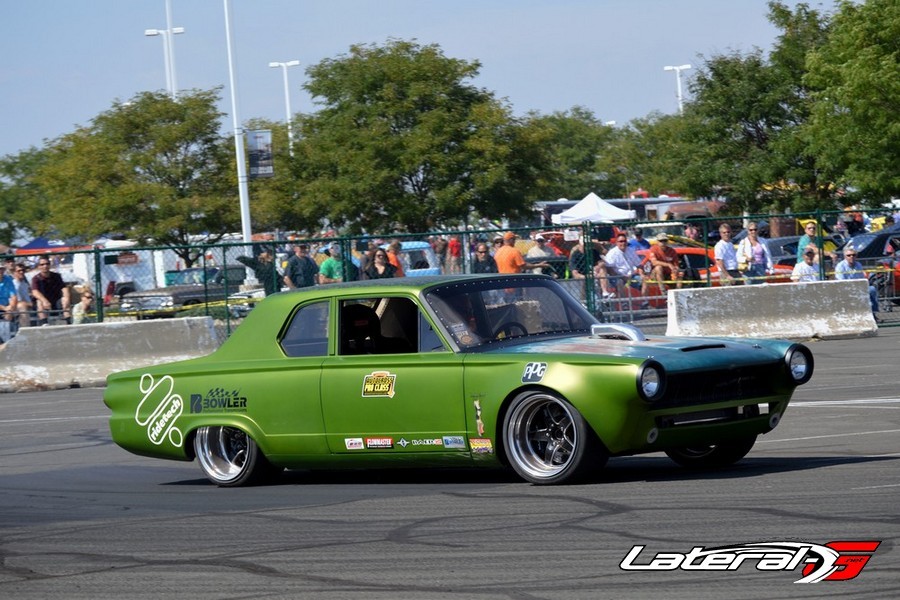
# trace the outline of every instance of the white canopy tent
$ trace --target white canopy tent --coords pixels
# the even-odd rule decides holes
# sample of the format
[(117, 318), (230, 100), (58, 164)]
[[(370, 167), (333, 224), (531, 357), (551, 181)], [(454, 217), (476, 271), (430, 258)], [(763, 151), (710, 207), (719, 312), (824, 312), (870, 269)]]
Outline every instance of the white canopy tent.
[(620, 209), (603, 200), (592, 191), (574, 206), (558, 214), (552, 215), (551, 219), (554, 224), (568, 224), (588, 222), (606, 222), (636, 220), (636, 211)]

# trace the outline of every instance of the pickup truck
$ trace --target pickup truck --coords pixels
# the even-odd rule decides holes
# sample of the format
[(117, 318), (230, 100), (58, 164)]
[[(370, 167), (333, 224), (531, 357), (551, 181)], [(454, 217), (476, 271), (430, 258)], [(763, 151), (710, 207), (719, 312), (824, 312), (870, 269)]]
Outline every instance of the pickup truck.
[(138, 319), (147, 318), (173, 317), (179, 311), (191, 306), (213, 301), (224, 301), (228, 295), (237, 291), (243, 283), (246, 275), (246, 269), (242, 266), (229, 266), (225, 267), (201, 267), (182, 269), (171, 277), (172, 285), (151, 289), (127, 293), (122, 297), (119, 307), (122, 313), (137, 313)]

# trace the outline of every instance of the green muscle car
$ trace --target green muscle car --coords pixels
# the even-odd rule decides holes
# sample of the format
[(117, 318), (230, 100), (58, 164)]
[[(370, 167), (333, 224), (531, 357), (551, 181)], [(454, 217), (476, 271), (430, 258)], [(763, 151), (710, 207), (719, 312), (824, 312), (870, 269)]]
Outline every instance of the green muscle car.
[(579, 481), (603, 467), (609, 457), (663, 451), (679, 464), (695, 468), (722, 467), (738, 461), (749, 452), (758, 436), (775, 428), (785, 411), (794, 389), (812, 377), (814, 357), (804, 345), (786, 341), (709, 338), (646, 337), (632, 326), (600, 323), (552, 278), (539, 275), (489, 275), (403, 278), (330, 285), (275, 294), (264, 299), (218, 350), (205, 357), (111, 374), (103, 400), (111, 411), (112, 440), (127, 450), (145, 456), (198, 462), (205, 475), (218, 486), (237, 486), (265, 481), (286, 468), (318, 469), (418, 466), (510, 467), (524, 479), (537, 485)]

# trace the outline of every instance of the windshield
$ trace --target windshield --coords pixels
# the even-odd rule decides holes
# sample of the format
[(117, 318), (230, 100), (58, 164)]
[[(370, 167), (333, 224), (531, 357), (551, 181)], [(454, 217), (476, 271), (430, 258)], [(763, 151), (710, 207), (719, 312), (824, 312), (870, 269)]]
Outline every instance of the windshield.
[(204, 283), (203, 274), (203, 269), (187, 269), (185, 270), (179, 271), (174, 274), (171, 279), (171, 285), (179, 285), (202, 284)]
[(578, 332), (589, 333), (591, 325), (599, 322), (580, 304), (552, 279), (522, 277), (524, 278), (486, 278), (451, 284), (431, 290), (426, 295), (426, 299), (450, 336), (460, 347), (469, 350), (514, 338), (519, 338)]

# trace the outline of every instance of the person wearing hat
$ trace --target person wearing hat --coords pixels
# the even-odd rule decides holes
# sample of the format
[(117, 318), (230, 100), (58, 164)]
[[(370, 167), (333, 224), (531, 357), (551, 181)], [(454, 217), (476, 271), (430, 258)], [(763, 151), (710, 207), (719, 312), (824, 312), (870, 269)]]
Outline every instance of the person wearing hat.
[(284, 284), (291, 288), (311, 287), (315, 285), (319, 268), (315, 261), (309, 256), (309, 245), (306, 243), (299, 243), (294, 245), (294, 254), (288, 261), (287, 268), (283, 278)]
[(280, 290), (280, 285), (275, 267), (272, 250), (267, 246), (261, 246), (257, 257), (240, 256), (236, 258), (237, 261), (252, 269), (258, 281), (263, 284), (266, 297)]
[(807, 245), (802, 253), (803, 259), (794, 266), (791, 277), (792, 282), (814, 282), (820, 280), (820, 272), (816, 260), (818, 252), (816, 246), (811, 245)]
[(342, 251), (340, 245), (335, 242), (329, 247), (329, 258), (324, 261), (320, 266), (319, 271), (319, 284), (340, 283), (344, 281), (344, 270), (347, 269), (348, 281), (358, 280), (358, 270), (352, 261), (344, 261)]
[[(536, 263), (546, 263), (546, 259), (556, 256), (554, 250), (546, 243), (546, 239), (540, 234), (537, 234), (534, 239), (535, 243), (525, 254), (526, 261), (533, 265)], [(531, 270), (537, 274), (545, 273), (553, 275), (552, 269), (546, 268), (536, 267)]]
[(502, 234), (498, 234), (494, 236), (492, 241), (491, 256), (495, 256), (498, 250), (503, 246), (504, 242)]
[(650, 279), (656, 282), (662, 295), (666, 295), (667, 289), (666, 282), (675, 280), (678, 290), (682, 285), (684, 271), (679, 267), (680, 260), (677, 251), (668, 245), (669, 237), (665, 232), (656, 235), (656, 244), (651, 247), (645, 262), (649, 262), (652, 267)]
[(636, 251), (650, 249), (651, 243), (647, 240), (643, 238), (643, 230), (639, 227), (634, 227), (633, 232), (634, 238), (629, 241), (629, 246), (633, 248)]
[(523, 255), (515, 246), (518, 235), (513, 232), (509, 231), (503, 235), (503, 245), (493, 256), (500, 274), (520, 273), (532, 268), (545, 268), (551, 266), (545, 262), (532, 263), (530, 264), (526, 262)]

